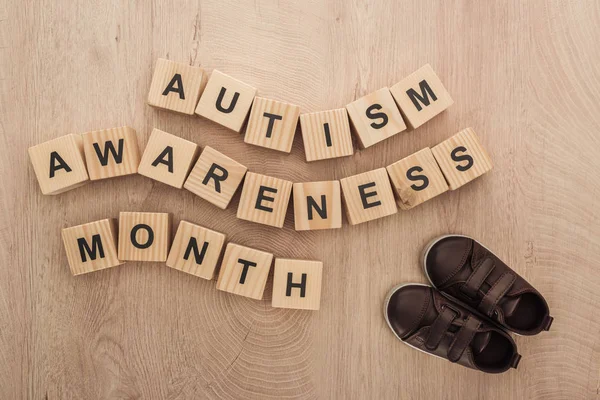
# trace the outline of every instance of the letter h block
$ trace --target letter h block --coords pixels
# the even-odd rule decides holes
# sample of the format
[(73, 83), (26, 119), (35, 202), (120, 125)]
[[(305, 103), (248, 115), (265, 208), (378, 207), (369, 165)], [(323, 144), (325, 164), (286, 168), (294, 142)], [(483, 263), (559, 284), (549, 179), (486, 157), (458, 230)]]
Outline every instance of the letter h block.
[(251, 110), (244, 140), (247, 143), (288, 153), (290, 153), (292, 146), (300, 111), (300, 107), (295, 105), (259, 97), (255, 97)]
[(189, 115), (193, 115), (200, 96), (204, 76), (204, 72), (202, 68), (187, 65), (164, 59), (158, 59), (156, 65), (149, 92), (147, 101), (149, 105)]
[(293, 183), (289, 181), (255, 173), (248, 172), (245, 179), (237, 212), (237, 217), (241, 219), (277, 227), (282, 228), (284, 223)]
[(262, 299), (268, 275), (272, 264), (273, 254), (232, 243), (228, 243), (223, 258), (217, 282), (217, 289), (223, 291), (259, 300)]
[(319, 261), (294, 260), (290, 259), (276, 259), (275, 263), (273, 284), (272, 301), (272, 307), (311, 310), (319, 310), (320, 306), (323, 264)]
[(391, 185), (385, 167), (341, 179), (340, 181), (345, 204), (347, 217), (350, 224), (354, 225), (380, 218), (397, 213), (397, 209)]
[(120, 212), (119, 219), (119, 229), (118, 252), (119, 259), (125, 261), (150, 261), (165, 262), (169, 251), (171, 226), (171, 218), (169, 213), (162, 213), (126, 212)]

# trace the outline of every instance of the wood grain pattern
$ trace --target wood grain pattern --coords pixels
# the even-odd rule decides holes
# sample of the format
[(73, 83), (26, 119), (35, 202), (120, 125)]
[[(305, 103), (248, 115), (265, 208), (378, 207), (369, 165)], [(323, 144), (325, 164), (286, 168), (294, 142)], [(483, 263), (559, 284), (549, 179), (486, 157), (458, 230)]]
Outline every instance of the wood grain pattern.
[(322, 285), (322, 277), (323, 263), (319, 261), (315, 261), (284, 259), (277, 258), (275, 261), (274, 270), (272, 301), (272, 307), (312, 310), (319, 310), (320, 304)]
[(255, 97), (250, 114), (244, 138), (245, 143), (251, 144), (283, 152), (290, 153), (294, 139), (300, 111), (300, 107), (289, 103), (274, 100), (260, 97)]
[(159, 58), (156, 62), (153, 76), (147, 98), (148, 105), (190, 115), (193, 115), (199, 100), (203, 84), (204, 76), (204, 69), (197, 67), (188, 65), (184, 63)]
[(223, 258), (217, 282), (217, 289), (238, 295), (258, 300), (262, 300), (266, 283), (272, 264), (273, 254), (261, 251), (233, 243), (228, 243)]
[(91, 180), (96, 180), (138, 173), (138, 166), (140, 162), (140, 155), (138, 146), (137, 135), (134, 129), (129, 127), (114, 128), (87, 132), (82, 134), (84, 154), (88, 173)]
[(342, 224), (342, 209), (340, 181), (324, 181), (319, 182), (293, 183), (293, 208), (295, 227), (297, 231), (311, 230), (332, 229), (341, 228)]
[(119, 221), (118, 256), (120, 260), (127, 261), (156, 261), (165, 262), (171, 245), (171, 217), (169, 213), (129, 212), (119, 212)]
[(344, 178), (340, 180), (346, 213), (349, 224), (354, 225), (393, 215), (397, 212), (397, 208), (394, 197), (391, 185), (385, 167)]
[(289, 181), (255, 173), (248, 172), (245, 178), (237, 212), (237, 217), (241, 219), (251, 221), (262, 224), (282, 228), (286, 217), (290, 197), (293, 183)]
[(302, 114), (300, 116), (300, 122), (306, 158), (308, 162), (313, 161), (347, 156), (351, 156), (354, 152), (348, 116), (347, 112), (345, 108), (329, 110), (319, 112)]

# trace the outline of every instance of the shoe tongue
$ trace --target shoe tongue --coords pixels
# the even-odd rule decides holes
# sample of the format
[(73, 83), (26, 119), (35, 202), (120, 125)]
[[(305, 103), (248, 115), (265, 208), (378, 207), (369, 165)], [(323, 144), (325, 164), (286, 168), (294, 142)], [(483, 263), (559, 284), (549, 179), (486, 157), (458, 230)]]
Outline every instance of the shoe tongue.
[(491, 338), (491, 332), (481, 332), (476, 334), (471, 343), (471, 347), (474, 354), (480, 354), (486, 347), (489, 343)]
[(517, 296), (515, 297), (506, 297), (500, 302), (499, 306), (502, 310), (505, 316), (510, 316), (513, 314), (517, 307), (521, 299), (521, 296)]

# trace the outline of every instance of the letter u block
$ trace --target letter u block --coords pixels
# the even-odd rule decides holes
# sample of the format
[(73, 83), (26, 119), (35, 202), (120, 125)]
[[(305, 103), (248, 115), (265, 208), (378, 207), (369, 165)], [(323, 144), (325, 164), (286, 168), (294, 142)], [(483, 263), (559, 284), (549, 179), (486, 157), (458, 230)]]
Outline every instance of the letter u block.
[(342, 213), (340, 183), (339, 181), (326, 181), (322, 182), (293, 183), (293, 196), (295, 227), (297, 231), (341, 228), (342, 224)]
[(162, 213), (126, 212), (121, 212), (119, 216), (119, 229), (118, 252), (119, 259), (125, 261), (152, 261), (165, 262), (167, 258), (170, 243), (171, 221), (170, 213)]
[(96, 180), (133, 174), (137, 174), (140, 160), (136, 131), (129, 127), (116, 128), (93, 131), (82, 134), (85, 157), (90, 180)]
[(284, 223), (293, 184), (292, 182), (264, 175), (248, 172), (245, 179), (237, 212), (238, 218), (263, 224), (282, 228)]
[(397, 209), (389, 179), (385, 168), (378, 169), (345, 178), (340, 180), (348, 219), (350, 224), (354, 225), (380, 218), (397, 213)]
[(259, 300), (262, 299), (268, 275), (272, 264), (273, 254), (232, 243), (228, 243), (223, 258), (217, 282), (217, 289), (223, 291)]
[(290, 153), (292, 146), (299, 115), (300, 111), (300, 107), (295, 105), (259, 97), (255, 97), (252, 107), (248, 123), (244, 140), (247, 143), (284, 152)]
[(150, 88), (147, 103), (152, 106), (190, 115), (193, 115), (200, 96), (204, 74), (204, 69), (164, 59), (158, 59), (156, 65)]
[(276, 259), (275, 263), (273, 283), (272, 302), (272, 307), (311, 310), (319, 310), (320, 305), (322, 282), (322, 274), (323, 264), (319, 261), (312, 261), (285, 259)]

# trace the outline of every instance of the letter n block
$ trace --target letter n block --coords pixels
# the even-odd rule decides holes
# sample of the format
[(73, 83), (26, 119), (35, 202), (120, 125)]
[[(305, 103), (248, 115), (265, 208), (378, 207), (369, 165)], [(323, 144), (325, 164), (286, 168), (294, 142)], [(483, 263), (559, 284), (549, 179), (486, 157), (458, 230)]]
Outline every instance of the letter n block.
[(252, 107), (248, 123), (244, 140), (247, 143), (284, 152), (290, 153), (294, 137), (300, 111), (300, 107), (295, 105), (259, 97), (255, 97)]
[(223, 258), (217, 282), (217, 289), (231, 293), (259, 300), (262, 299), (268, 275), (272, 264), (273, 254), (232, 243), (228, 243)]
[(341, 228), (342, 222), (342, 213), (340, 185), (339, 181), (326, 181), (322, 182), (294, 183), (293, 189), (295, 228), (297, 231)]
[(432, 148), (432, 152), (444, 175), (449, 185), (451, 190), (455, 190), (492, 169), (492, 162), (484, 148), (481, 145), (475, 133), (472, 128), (466, 128), (443, 142)]
[(117, 224), (116, 219), (105, 219), (77, 226), (62, 229), (62, 237), (66, 252), (69, 265), (73, 275), (78, 275), (124, 264), (118, 259), (117, 250)]
[(170, 243), (171, 221), (170, 213), (162, 213), (126, 212), (120, 212), (119, 219), (119, 229), (118, 252), (119, 259), (125, 261), (152, 261), (165, 262), (167, 258)]
[(80, 135), (70, 134), (29, 148), (28, 152), (42, 193), (46, 195), (55, 195), (75, 188), (87, 183), (89, 179), (83, 153), (83, 142)]
[(397, 209), (391, 185), (385, 167), (349, 177), (340, 180), (348, 219), (350, 224), (354, 225), (391, 215), (396, 213)]
[(348, 116), (346, 108), (331, 110), (300, 115), (300, 121), (303, 139), (306, 158), (307, 162), (318, 160), (349, 156), (353, 155), (353, 147)]
[(129, 127), (116, 128), (87, 132), (82, 134), (85, 157), (89, 176), (92, 181), (102, 179), (138, 173), (138, 166), (140, 162), (140, 155), (137, 140), (136, 131)]
[(292, 182), (251, 172), (248, 172), (245, 179), (237, 212), (238, 218), (263, 224), (282, 228), (284, 223), (292, 187)]
[(189, 115), (193, 115), (200, 96), (204, 74), (204, 69), (164, 59), (158, 59), (156, 65), (153, 76), (148, 97), (148, 104), (155, 107), (169, 110)]
[(285, 259), (276, 259), (275, 263), (273, 284), (272, 301), (272, 307), (311, 310), (319, 310), (320, 304), (322, 281), (322, 274), (323, 264), (319, 261), (312, 261)]

